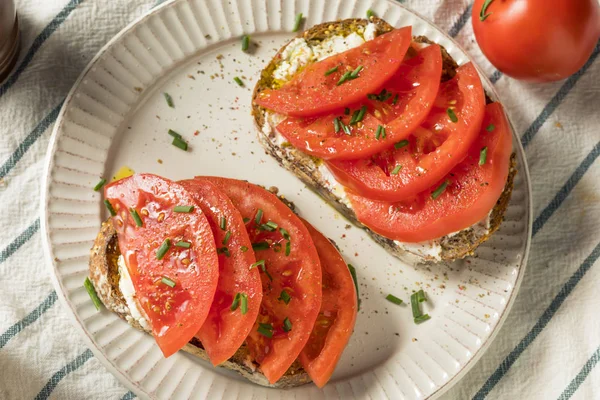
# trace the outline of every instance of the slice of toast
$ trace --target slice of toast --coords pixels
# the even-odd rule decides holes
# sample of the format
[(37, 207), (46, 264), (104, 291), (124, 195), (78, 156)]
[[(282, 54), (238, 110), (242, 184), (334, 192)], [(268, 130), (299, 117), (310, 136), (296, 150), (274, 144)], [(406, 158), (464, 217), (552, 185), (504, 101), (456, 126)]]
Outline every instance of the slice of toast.
[[(120, 277), (118, 265), (118, 260), (120, 253), (116, 231), (113, 226), (111, 221), (107, 220), (103, 224), (91, 250), (89, 263), (90, 273), (90, 278), (96, 290), (98, 296), (106, 308), (114, 312), (120, 317), (137, 329), (152, 334), (149, 330), (145, 329), (132, 315), (119, 284)], [(243, 345), (230, 359), (219, 366), (223, 368), (237, 372), (249, 380), (262, 386), (282, 388), (289, 388), (299, 386), (311, 382), (310, 378), (297, 361), (292, 365), (281, 379), (274, 384), (270, 384), (267, 379), (260, 371), (257, 364), (252, 360), (246, 347)], [(200, 342), (194, 337), (182, 350), (194, 355), (204, 360), (210, 361)]]
[[(356, 225), (366, 230), (373, 239), (393, 255), (405, 261), (418, 263), (425, 262), (453, 261), (473, 254), (475, 249), (489, 238), (500, 226), (511, 196), (516, 169), (515, 154), (511, 157), (508, 178), (503, 192), (484, 225), (483, 229), (479, 226), (474, 226), (451, 235), (445, 236), (434, 241), (420, 244), (403, 243), (389, 239), (372, 231), (359, 222), (349, 203), (345, 198), (343, 190), (334, 180), (320, 159), (307, 155), (291, 146), (282, 136), (275, 131), (275, 125), (281, 118), (258, 105), (254, 101), (260, 92), (268, 88), (275, 88), (282, 84), (273, 75), (281, 60), (281, 55), (287, 45), (280, 50), (263, 70), (254, 90), (252, 101), (252, 113), (258, 132), (258, 138), (267, 153), (277, 160), (280, 165), (293, 173), (309, 187), (333, 206), (345, 217)], [(361, 33), (365, 32), (369, 23), (373, 24), (377, 35), (388, 32), (394, 28), (377, 16), (370, 19), (349, 19), (317, 25), (297, 36), (303, 38), (309, 46), (313, 46), (335, 35), (346, 36), (352, 32)], [(442, 46), (443, 65), (441, 82), (451, 79), (455, 75), (458, 65)], [(413, 42), (425, 44), (433, 43), (423, 36), (413, 37)]]

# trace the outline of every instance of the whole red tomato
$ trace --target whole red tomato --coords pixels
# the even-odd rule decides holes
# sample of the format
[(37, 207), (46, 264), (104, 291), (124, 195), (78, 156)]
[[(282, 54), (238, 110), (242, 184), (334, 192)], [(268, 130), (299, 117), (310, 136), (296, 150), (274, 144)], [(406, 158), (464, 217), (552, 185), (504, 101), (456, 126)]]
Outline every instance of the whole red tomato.
[(561, 80), (571, 75), (583, 66), (591, 54), (600, 36), (600, 6), (597, 0), (475, 0), (472, 12), (472, 22), (476, 39), (482, 51), (492, 64), (502, 72), (514, 78), (541, 82)]

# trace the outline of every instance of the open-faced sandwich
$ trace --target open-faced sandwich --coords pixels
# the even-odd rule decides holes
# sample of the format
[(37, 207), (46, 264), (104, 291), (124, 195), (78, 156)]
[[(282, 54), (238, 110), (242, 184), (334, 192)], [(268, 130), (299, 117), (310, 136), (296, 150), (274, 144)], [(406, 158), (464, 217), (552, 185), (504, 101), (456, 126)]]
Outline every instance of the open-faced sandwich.
[(312, 381), (321, 388), (329, 380), (353, 330), (357, 311), (357, 296), (354, 277), (334, 245), (274, 194), (249, 182), (217, 177), (202, 177), (176, 182), (150, 174), (136, 174), (112, 183), (104, 188), (105, 203), (112, 217), (103, 223), (90, 254), (90, 278), (85, 284), (96, 304), (101, 303), (137, 328), (152, 334), (166, 358), (181, 349), (223, 367), (237, 371), (253, 382), (266, 386), (293, 387)]
[(501, 104), (492, 101), (486, 95), (477, 71), (471, 63), (458, 66), (444, 48), (421, 36), (413, 38), (410, 27), (395, 29), (379, 18), (351, 19), (318, 25), (304, 32), (283, 47), (263, 70), (252, 99), (253, 115), (259, 131), (259, 138), (266, 151), (334, 206), (347, 218), (367, 230), (374, 239), (397, 257), (416, 262), (454, 260), (470, 255), (499, 228), (509, 201), (516, 169), (512, 149), (512, 133)]

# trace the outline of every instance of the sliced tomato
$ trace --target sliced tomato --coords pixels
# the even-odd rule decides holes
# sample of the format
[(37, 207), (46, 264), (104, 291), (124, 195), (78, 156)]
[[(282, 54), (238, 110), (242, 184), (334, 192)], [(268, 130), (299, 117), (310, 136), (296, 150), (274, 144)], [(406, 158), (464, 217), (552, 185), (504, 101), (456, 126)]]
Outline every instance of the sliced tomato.
[[(206, 218), (189, 193), (181, 186), (169, 180), (150, 174), (136, 174), (105, 186), (105, 196), (117, 214), (111, 218), (118, 235), (119, 246), (135, 288), (137, 299), (150, 321), (154, 337), (166, 358), (183, 347), (201, 328), (209, 312), (217, 285), (219, 269), (213, 234)], [(175, 206), (194, 206), (189, 212), (175, 212)], [(175, 246), (180, 241), (189, 243), (189, 248)]]
[(213, 365), (218, 365), (230, 358), (242, 345), (256, 321), (262, 300), (262, 285), (258, 270), (248, 268), (256, 261), (242, 216), (228, 197), (213, 184), (205, 180), (190, 179), (178, 182), (190, 193), (207, 218), (213, 233), (219, 261), (219, 278), (213, 302), (207, 318), (196, 336), (202, 343)]
[[(256, 323), (246, 340), (250, 355), (260, 365), (260, 369), (271, 383), (277, 382), (299, 355), (309, 338), (320, 308), (322, 295), (321, 282), (321, 266), (318, 253), (307, 229), (296, 215), (273, 194), (258, 186), (239, 180), (215, 177), (198, 177), (213, 183), (230, 198), (243, 217), (247, 219), (246, 227), (256, 255), (257, 264), (250, 267), (259, 269), (262, 280), (263, 296), (261, 307)], [(285, 292), (290, 298), (287, 303)]]
[(391, 149), (378, 154), (373, 157), (350, 161), (333, 161), (326, 164), (338, 181), (344, 186), (363, 196), (376, 200), (397, 201), (409, 198), (415, 194), (426, 190), (440, 180), (464, 158), (479, 132), (484, 114), (485, 106), (485, 96), (479, 76), (474, 66), (470, 62), (458, 68), (455, 77), (449, 81), (442, 83), (432, 110), (424, 122), (404, 143), (400, 142)]
[[(390, 239), (406, 242), (421, 242), (436, 239), (467, 228), (484, 219), (496, 203), (504, 189), (508, 174), (512, 143), (511, 130), (500, 103), (493, 103), (486, 106), (486, 113), (480, 134), (463, 161), (453, 168), (450, 173), (432, 187), (409, 200), (395, 203), (372, 200), (348, 192), (348, 197), (359, 220), (372, 230)], [(481, 155), (485, 148), (486, 156)]]
[(321, 388), (328, 382), (353, 331), (357, 312), (357, 295), (353, 280), (347, 265), (335, 246), (321, 233), (306, 221), (302, 220), (309, 231), (320, 258), (322, 270), (322, 290), (323, 294), (321, 308), (310, 337), (306, 345), (300, 354), (299, 361), (316, 385)]
[[(430, 45), (402, 63), (395, 75), (383, 85), (383, 89), (377, 88), (378, 93), (371, 93), (361, 99), (360, 103), (354, 105), (347, 115), (340, 111), (316, 118), (298, 118), (290, 117), (281, 122), (276, 128), (293, 146), (311, 155), (328, 160), (364, 158), (384, 150), (406, 137), (426, 119), (439, 90), (442, 67), (441, 51), (439, 45)], [(351, 124), (354, 113), (359, 112), (362, 106), (367, 107), (364, 119), (356, 124)], [(339, 124), (333, 122), (338, 117)], [(384, 130), (378, 127), (383, 126)]]
[[(407, 26), (382, 35), (357, 47), (335, 55), (309, 65), (279, 89), (267, 89), (261, 92), (255, 100), (258, 105), (281, 114), (306, 117), (329, 112), (364, 99), (367, 94), (380, 89), (387, 80), (397, 71), (410, 44), (411, 38), (411, 27)], [(355, 79), (349, 79), (339, 84), (343, 75), (357, 71)], [(333, 73), (328, 72), (337, 67)]]

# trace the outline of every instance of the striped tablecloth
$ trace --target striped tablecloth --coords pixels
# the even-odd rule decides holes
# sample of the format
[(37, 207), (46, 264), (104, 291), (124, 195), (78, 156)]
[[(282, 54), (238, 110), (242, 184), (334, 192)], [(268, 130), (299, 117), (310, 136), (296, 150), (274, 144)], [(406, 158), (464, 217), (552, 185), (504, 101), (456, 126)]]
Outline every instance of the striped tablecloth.
[[(474, 39), (470, 20), (471, 0), (413, 0), (402, 2), (436, 23), (463, 44), (490, 76), (512, 118), (526, 151), (533, 183), (534, 215), (533, 240), (527, 273), (513, 309), (496, 339), (478, 363), (444, 398), (450, 399), (483, 398), (530, 399), (600, 398), (600, 368), (595, 368), (600, 358), (600, 261), (600, 163), (596, 161), (600, 152), (600, 43), (596, 47), (591, 58), (579, 72), (562, 82), (540, 85), (518, 82), (502, 75), (482, 55)], [(128, 23), (154, 6), (157, 0), (17, 0), (22, 32), (22, 51), (16, 70), (0, 87), (0, 276), (0, 399), (7, 399), (89, 399), (129, 399), (134, 397), (101, 364), (86, 347), (57, 300), (43, 255), (40, 231), (39, 190), (45, 155), (52, 127), (66, 94), (84, 67), (99, 49)]]

